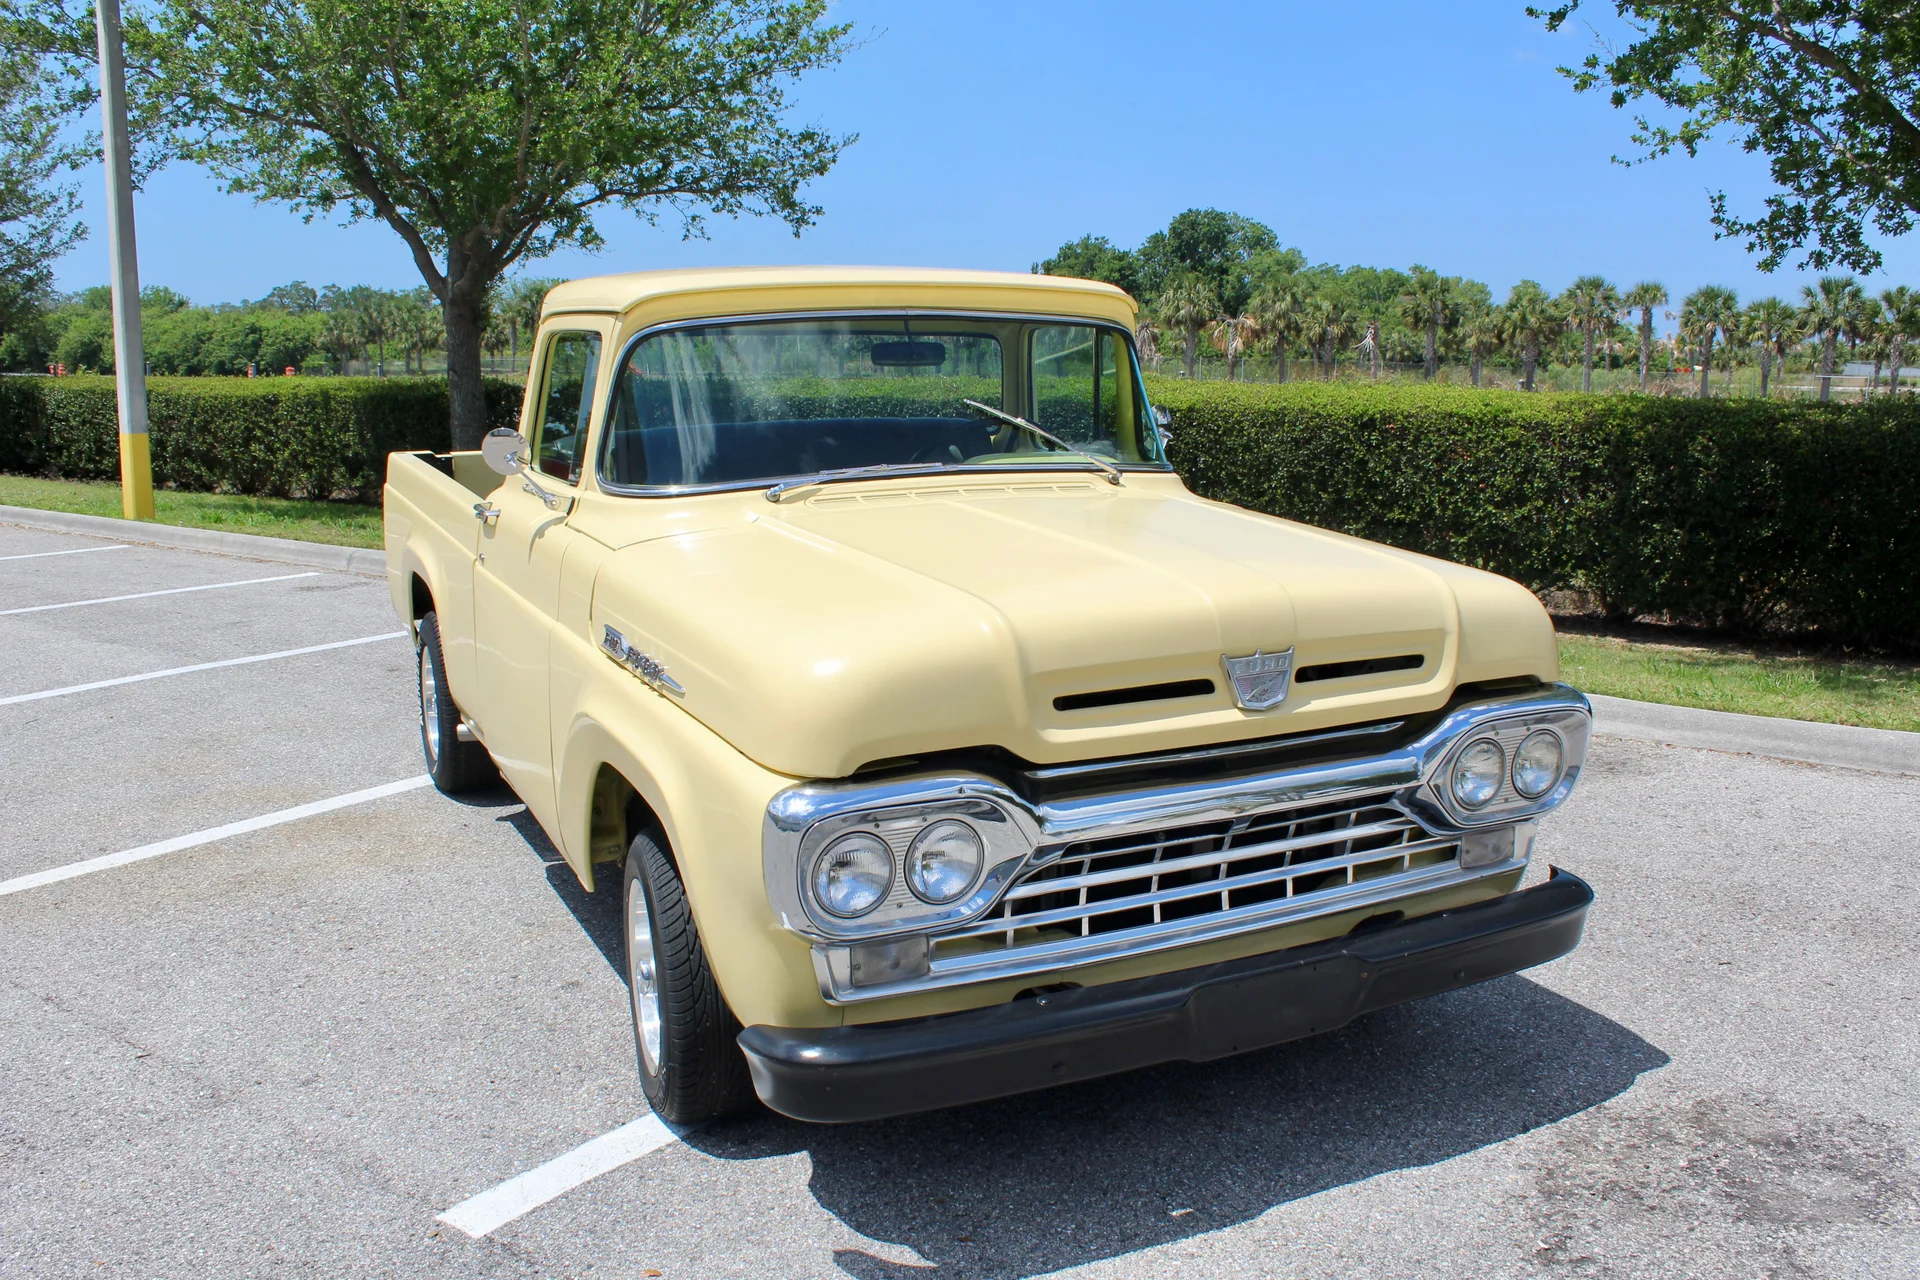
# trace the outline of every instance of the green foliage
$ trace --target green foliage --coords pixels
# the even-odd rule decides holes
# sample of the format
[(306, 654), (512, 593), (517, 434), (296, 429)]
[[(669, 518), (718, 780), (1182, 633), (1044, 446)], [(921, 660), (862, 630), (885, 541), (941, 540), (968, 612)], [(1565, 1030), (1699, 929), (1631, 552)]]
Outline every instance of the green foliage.
[[(421, 449), (446, 450), (450, 444), (446, 382), (439, 379), (159, 378), (148, 381), (154, 483), (182, 489), (274, 496), (374, 498), (383, 483), (388, 452)], [(106, 377), (35, 378), (0, 378), (0, 471), (50, 474), (76, 479), (106, 479), (119, 474), (115, 385)], [(521, 391), (516, 384), (490, 381), (487, 385), (489, 426), (516, 425)]]
[[(436, 6), (401, 0), (305, 0), (266, 7), (253, 0), (157, 0), (126, 15), (129, 86), (140, 130), (160, 153), (205, 165), (233, 191), (283, 203), (302, 213), (382, 222), (402, 238), (444, 318), (452, 429), (464, 447), (476, 447), (487, 426), (481, 363), (489, 295), (509, 267), (568, 246), (598, 248), (597, 216), (607, 208), (679, 215), (688, 234), (699, 234), (702, 211), (775, 215), (799, 232), (820, 212), (800, 195), (805, 184), (827, 172), (850, 139), (792, 122), (786, 87), (805, 73), (834, 65), (846, 47), (850, 26), (825, 24), (826, 0), (483, 0)], [(13, 24), (14, 37), (62, 57), (72, 80), (84, 86), (92, 63), (91, 21), (81, 0), (13, 0), (36, 21)]]
[(1920, 403), (1883, 398), (1861, 406), (1823, 406), (1800, 401), (1712, 400), (1304, 384), (1257, 386), (1154, 379), (1154, 401), (1173, 412), (1171, 458), (1190, 486), (1208, 497), (1493, 570), (1540, 590), (1589, 591), (1612, 615), (1661, 615), (1735, 630), (1808, 632), (1835, 641), (1911, 646), (1920, 631), (1920, 597), (1911, 590), (1913, 566), (1920, 558)]
[[(1616, 108), (1650, 98), (1679, 114), (1671, 125), (1638, 116), (1632, 139), (1648, 159), (1680, 149), (1691, 155), (1717, 131), (1730, 131), (1746, 151), (1765, 153), (1780, 193), (1766, 197), (1764, 214), (1750, 219), (1731, 212), (1724, 191), (1712, 197), (1713, 222), (1724, 234), (1744, 238), (1769, 272), (1804, 247), (1803, 264), (1822, 269), (1837, 263), (1870, 273), (1882, 257), (1867, 241), (1868, 227), (1886, 237), (1906, 233), (1920, 207), (1920, 50), (1912, 7), (1904, 0), (1732, 0), (1679, 4), (1666, 0), (1615, 0), (1612, 6), (1637, 37), (1563, 70), (1578, 91), (1605, 89)], [(1569, 0), (1551, 9), (1528, 9), (1555, 31), (1569, 18), (1581, 0)]]
[(1055, 254), (1032, 267), (1033, 273), (1102, 281), (1116, 285), (1137, 299), (1144, 297), (1141, 263), (1136, 252), (1115, 246), (1104, 236), (1088, 235), (1062, 246)]
[(29, 317), (51, 286), (53, 262), (86, 232), (76, 221), (79, 204), (77, 190), (58, 175), (80, 162), (84, 152), (78, 144), (62, 143), (60, 126), (65, 104), (35, 57), (10, 53), (0, 59), (0, 331), (11, 332)]
[(1213, 209), (1190, 209), (1174, 217), (1166, 230), (1149, 235), (1138, 251), (1142, 287), (1149, 296), (1157, 295), (1183, 275), (1199, 276), (1214, 293), (1227, 315), (1240, 315), (1256, 285), (1256, 265), (1281, 250), (1275, 231), (1254, 219)]

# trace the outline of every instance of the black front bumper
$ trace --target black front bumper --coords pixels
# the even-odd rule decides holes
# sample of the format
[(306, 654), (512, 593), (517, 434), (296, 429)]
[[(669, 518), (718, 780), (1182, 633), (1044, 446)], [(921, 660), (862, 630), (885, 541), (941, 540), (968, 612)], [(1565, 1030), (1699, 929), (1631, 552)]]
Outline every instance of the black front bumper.
[(1331, 1030), (1367, 1012), (1502, 976), (1564, 955), (1578, 946), (1593, 893), (1583, 879), (1555, 868), (1548, 882), (1487, 901), (1324, 942), (1152, 977), (1050, 993), (977, 1010), (877, 1024), (799, 1030), (755, 1025), (739, 1035), (759, 1097), (772, 1109), (801, 1120), (831, 1122), (869, 1120), (970, 1103), (1172, 1061), (1205, 1061)]

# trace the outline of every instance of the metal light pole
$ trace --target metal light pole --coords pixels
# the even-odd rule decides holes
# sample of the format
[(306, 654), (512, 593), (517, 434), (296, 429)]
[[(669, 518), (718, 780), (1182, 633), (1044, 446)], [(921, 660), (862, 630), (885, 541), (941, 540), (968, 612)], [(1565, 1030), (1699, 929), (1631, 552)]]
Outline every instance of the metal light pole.
[(96, 21), (99, 52), (104, 162), (108, 200), (108, 243), (113, 262), (112, 303), (123, 513), (128, 520), (154, 518), (148, 424), (148, 412), (133, 211), (130, 154), (119, 0), (96, 0)]

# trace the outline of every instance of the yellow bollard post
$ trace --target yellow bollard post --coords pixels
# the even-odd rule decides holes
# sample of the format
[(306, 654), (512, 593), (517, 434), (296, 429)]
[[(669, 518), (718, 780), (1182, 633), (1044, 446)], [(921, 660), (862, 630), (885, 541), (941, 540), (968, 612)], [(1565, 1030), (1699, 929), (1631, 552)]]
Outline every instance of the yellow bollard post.
[(109, 248), (113, 263), (112, 313), (118, 410), (123, 517), (150, 520), (154, 517), (143, 342), (134, 227), (123, 56), (118, 0), (99, 0), (96, 6), (96, 31), (99, 47), (101, 100), (103, 115), (103, 157), (109, 202), (107, 211)]

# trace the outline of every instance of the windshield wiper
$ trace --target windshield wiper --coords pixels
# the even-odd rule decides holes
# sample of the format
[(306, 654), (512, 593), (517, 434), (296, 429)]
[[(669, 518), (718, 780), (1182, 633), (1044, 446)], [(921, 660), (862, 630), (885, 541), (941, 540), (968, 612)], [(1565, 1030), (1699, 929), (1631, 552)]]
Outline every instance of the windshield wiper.
[(810, 476), (785, 480), (770, 487), (764, 495), (769, 502), (778, 503), (785, 494), (803, 489), (840, 481), (897, 474), (936, 474), (952, 468), (953, 464), (941, 463), (889, 463), (867, 465), (820, 472)]
[(1059, 437), (1022, 418), (974, 400), (967, 399), (962, 402), (970, 407), (1015, 427), (1023, 429), (1069, 453), (1082, 457), (1092, 462), (1103, 471), (1108, 482), (1115, 486), (1122, 486), (1122, 473), (1110, 463), (1094, 454), (1075, 447)]

